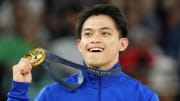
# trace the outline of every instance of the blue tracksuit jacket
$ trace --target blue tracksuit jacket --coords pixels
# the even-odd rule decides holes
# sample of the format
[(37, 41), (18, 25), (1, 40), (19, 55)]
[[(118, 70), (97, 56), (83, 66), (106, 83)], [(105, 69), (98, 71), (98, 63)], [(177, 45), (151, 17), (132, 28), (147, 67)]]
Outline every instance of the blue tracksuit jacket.
[[(92, 74), (86, 73), (88, 72), (83, 72), (85, 79), (84, 83), (77, 90), (73, 91), (68, 90), (60, 84), (56, 83), (51, 84), (44, 87), (36, 98), (35, 101), (159, 101), (158, 96), (151, 90), (136, 80), (128, 76), (122, 72), (117, 75), (108, 77), (99, 77)], [(13, 82), (12, 87), (8, 94), (8, 101), (29, 101), (27, 94), (30, 83), (22, 83), (14, 81)], [(112, 67), (113, 68), (119, 68), (119, 62)], [(74, 79), (74, 76), (71, 76), (70, 79)]]

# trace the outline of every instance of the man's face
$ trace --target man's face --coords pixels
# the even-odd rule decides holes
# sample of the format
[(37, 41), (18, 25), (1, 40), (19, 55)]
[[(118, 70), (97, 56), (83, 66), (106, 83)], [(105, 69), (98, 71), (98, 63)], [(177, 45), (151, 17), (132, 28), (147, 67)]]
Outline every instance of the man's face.
[(96, 67), (102, 70), (106, 70), (110, 68), (118, 61), (119, 57), (119, 51), (123, 51), (127, 46), (128, 44), (128, 40), (125, 38), (119, 38), (119, 32), (116, 27), (114, 22), (109, 16), (103, 15), (99, 15), (95, 16), (90, 16), (84, 23), (82, 27), (81, 39), (78, 40), (78, 47), (83, 56), (84, 60), (89, 67)]

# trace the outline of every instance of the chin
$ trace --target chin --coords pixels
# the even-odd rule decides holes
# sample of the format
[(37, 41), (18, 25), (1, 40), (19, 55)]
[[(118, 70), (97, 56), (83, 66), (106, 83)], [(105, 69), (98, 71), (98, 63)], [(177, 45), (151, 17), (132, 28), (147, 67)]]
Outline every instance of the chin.
[(102, 63), (101, 62), (93, 61), (87, 61), (87, 65), (90, 67), (98, 67), (102, 66)]

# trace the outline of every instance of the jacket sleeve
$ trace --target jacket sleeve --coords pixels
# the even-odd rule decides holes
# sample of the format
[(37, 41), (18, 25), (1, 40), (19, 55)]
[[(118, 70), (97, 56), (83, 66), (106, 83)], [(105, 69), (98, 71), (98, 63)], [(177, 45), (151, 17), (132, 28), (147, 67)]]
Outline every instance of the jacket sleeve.
[(10, 90), (7, 95), (8, 98), (7, 101), (30, 101), (28, 94), (28, 89), (30, 85), (30, 83), (23, 82), (19, 82), (13, 81), (12, 84), (12, 86)]
[(153, 94), (155, 95), (152, 95), (149, 101), (159, 101), (158, 95), (157, 94)]

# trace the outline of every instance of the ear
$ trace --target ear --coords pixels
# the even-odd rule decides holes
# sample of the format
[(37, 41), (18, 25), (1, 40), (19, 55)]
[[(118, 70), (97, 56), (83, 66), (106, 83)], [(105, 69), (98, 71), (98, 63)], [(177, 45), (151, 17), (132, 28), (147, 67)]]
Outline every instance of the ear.
[(80, 42), (81, 44), (81, 39), (78, 39), (77, 42), (77, 46), (80, 53), (81, 51), (81, 47)]
[(119, 46), (120, 44), (119, 49), (120, 52), (125, 50), (126, 49), (127, 49), (129, 43), (128, 38), (122, 38), (119, 40), (120, 42)]

